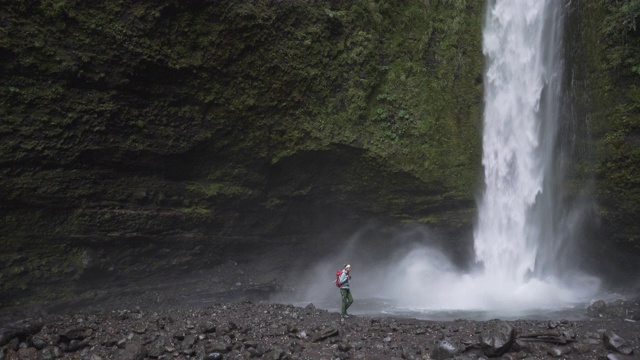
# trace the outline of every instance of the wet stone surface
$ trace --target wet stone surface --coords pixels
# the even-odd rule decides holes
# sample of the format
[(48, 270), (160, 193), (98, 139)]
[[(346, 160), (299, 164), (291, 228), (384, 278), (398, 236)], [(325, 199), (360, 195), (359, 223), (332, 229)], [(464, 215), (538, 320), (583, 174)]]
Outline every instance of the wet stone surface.
[(640, 324), (633, 319), (640, 313), (638, 299), (607, 304), (598, 303), (597, 309), (584, 309), (592, 318), (579, 321), (557, 320), (473, 321), (468, 320), (432, 321), (386, 317), (353, 316), (342, 320), (339, 314), (316, 308), (312, 303), (304, 307), (263, 302), (218, 303), (207, 307), (188, 309), (149, 308), (73, 310), (63, 314), (49, 314), (41, 310), (21, 313), (21, 320), (4, 315), (0, 327), (0, 359), (271, 359), (487, 359), (491, 358), (512, 359), (635, 359), (638, 355), (640, 340)]

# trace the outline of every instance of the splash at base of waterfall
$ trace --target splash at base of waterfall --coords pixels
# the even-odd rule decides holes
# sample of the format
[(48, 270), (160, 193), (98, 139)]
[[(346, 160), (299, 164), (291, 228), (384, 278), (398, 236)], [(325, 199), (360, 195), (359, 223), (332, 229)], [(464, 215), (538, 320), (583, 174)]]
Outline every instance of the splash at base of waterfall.
[(517, 282), (486, 273), (483, 269), (463, 270), (455, 265), (433, 240), (433, 234), (426, 227), (415, 227), (384, 236), (385, 244), (393, 244), (393, 249), (379, 244), (368, 234), (356, 234), (344, 244), (343, 250), (313, 264), (306, 262), (294, 288), (273, 297), (271, 301), (291, 303), (302, 306), (312, 303), (317, 307), (337, 312), (340, 305), (340, 294), (334, 283), (333, 275), (340, 264), (336, 259), (347, 259), (352, 265), (352, 291), (355, 302), (349, 312), (376, 316), (396, 316), (435, 320), (447, 320), (460, 319), (485, 320), (493, 318), (510, 319), (583, 319), (587, 307), (595, 300), (606, 299), (609, 295), (600, 293), (600, 280), (588, 274), (577, 272), (565, 273), (562, 279), (550, 277), (544, 279), (533, 277)]
[(523, 314), (528, 311), (541, 312), (562, 309), (571, 309), (580, 304), (588, 303), (599, 289), (600, 281), (596, 278), (581, 274), (574, 274), (561, 281), (553, 278), (543, 279), (531, 278), (523, 282), (515, 282), (482, 272), (463, 274), (451, 270), (453, 267), (448, 265), (445, 257), (435, 250), (423, 248), (411, 251), (395, 268), (391, 276), (393, 280), (388, 293), (395, 295), (390, 298), (396, 307), (410, 309), (414, 311), (448, 311), (452, 310), (490, 312), (498, 311), (502, 314)]

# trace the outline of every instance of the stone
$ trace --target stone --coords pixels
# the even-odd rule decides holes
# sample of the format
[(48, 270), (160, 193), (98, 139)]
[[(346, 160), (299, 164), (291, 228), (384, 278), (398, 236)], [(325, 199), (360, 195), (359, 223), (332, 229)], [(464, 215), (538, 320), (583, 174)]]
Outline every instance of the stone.
[(59, 347), (58, 346), (54, 346), (51, 351), (52, 354), (54, 358), (60, 358), (64, 355), (64, 351)]
[(81, 340), (85, 338), (86, 330), (88, 330), (84, 327), (73, 327), (67, 329), (60, 334), (59, 334), (57, 339), (57, 343), (68, 343), (73, 340)]
[(437, 344), (431, 353), (431, 357), (435, 360), (441, 360), (453, 358), (460, 353), (460, 348), (448, 339), (444, 339)]
[(33, 336), (30, 341), (32, 346), (38, 350), (42, 350), (43, 349), (47, 346), (47, 342), (41, 337), (37, 336)]
[(349, 343), (345, 342), (340, 342), (338, 345), (338, 350), (342, 352), (347, 352), (352, 349), (352, 347)]
[(633, 353), (633, 348), (622, 338), (615, 333), (611, 331), (606, 331), (603, 335), (603, 340), (606, 348), (620, 353), (625, 355), (629, 355)]
[(626, 357), (623, 356), (615, 353), (610, 353), (606, 355), (606, 360), (626, 360)]
[(549, 348), (547, 352), (550, 355), (554, 357), (560, 357), (568, 354), (572, 351), (571, 347), (565, 346), (554, 346), (550, 348)]
[(164, 352), (163, 348), (155, 345), (153, 345), (148, 351), (148, 356), (155, 359), (158, 358), (164, 354)]
[(136, 341), (131, 341), (126, 344), (125, 348), (119, 351), (118, 355), (118, 359), (125, 360), (142, 360), (148, 355), (143, 345)]
[(189, 335), (185, 336), (183, 341), (182, 342), (183, 346), (187, 348), (191, 348), (196, 342), (196, 337), (192, 335)]
[(27, 319), (8, 324), (4, 326), (0, 327), (0, 347), (4, 346), (12, 339), (16, 337), (21, 336), (25, 337), (36, 334), (41, 330), (44, 324), (41, 320)]
[(587, 312), (591, 314), (591, 315), (595, 315), (602, 314), (606, 309), (606, 303), (602, 300), (597, 300), (591, 305), (587, 308)]
[(211, 345), (210, 350), (214, 352), (221, 353), (225, 353), (230, 351), (231, 349), (231, 345), (221, 342), (216, 342)]
[(321, 341), (330, 337), (338, 336), (339, 335), (339, 331), (337, 329), (333, 328), (329, 328), (319, 333), (316, 333), (314, 337), (314, 342)]
[(88, 346), (88, 342), (87, 341), (74, 339), (69, 342), (67, 350), (69, 352), (74, 352), (82, 349), (87, 346)]
[(490, 324), (488, 329), (482, 332), (479, 337), (479, 342), (484, 354), (490, 357), (495, 357), (500, 356), (508, 351), (514, 343), (516, 338), (517, 333), (515, 327), (508, 323), (503, 321), (498, 321)]
[(39, 360), (50, 360), (54, 359), (54, 357), (50, 349), (48, 348), (44, 348), (40, 353), (40, 355)]
[(37, 350), (34, 348), (28, 347), (26, 348), (22, 348), (18, 350), (18, 355), (20, 359), (36, 359), (37, 357)]
[(269, 352), (266, 358), (269, 360), (280, 360), (284, 358), (286, 354), (283, 350), (279, 349), (274, 349), (270, 351)]
[(214, 352), (207, 354), (204, 358), (204, 360), (221, 360), (223, 359), (223, 355), (221, 353), (215, 352)]
[(573, 347), (576, 352), (580, 354), (584, 354), (591, 351), (597, 347), (595, 345), (584, 342), (574, 343)]

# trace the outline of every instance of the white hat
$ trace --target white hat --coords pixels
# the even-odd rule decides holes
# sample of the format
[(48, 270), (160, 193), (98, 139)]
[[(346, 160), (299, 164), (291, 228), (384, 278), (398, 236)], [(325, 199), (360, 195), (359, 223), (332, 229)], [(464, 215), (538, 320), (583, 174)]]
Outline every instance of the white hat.
[(346, 268), (350, 268), (351, 266), (352, 265), (348, 264), (344, 267)]

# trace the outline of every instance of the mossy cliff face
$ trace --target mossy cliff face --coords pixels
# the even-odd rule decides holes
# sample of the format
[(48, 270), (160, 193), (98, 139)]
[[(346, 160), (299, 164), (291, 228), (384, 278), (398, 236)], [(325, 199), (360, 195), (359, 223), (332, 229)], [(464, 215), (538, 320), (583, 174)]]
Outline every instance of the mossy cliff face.
[[(582, 143), (579, 150), (584, 155), (582, 160), (575, 163), (576, 178), (590, 181), (595, 202), (595, 214), (598, 221), (595, 225), (590, 244), (600, 256), (601, 266), (613, 271), (623, 271), (628, 279), (630, 273), (637, 273), (640, 250), (640, 162), (640, 3), (636, 1), (580, 1), (572, 4), (569, 16), (568, 51), (570, 67), (568, 75), (576, 106), (576, 112), (583, 138), (592, 139), (588, 144)], [(614, 262), (603, 261), (612, 255)]]
[(330, 237), (337, 241), (370, 220), (385, 223), (421, 222), (451, 233), (454, 242), (469, 233), (474, 215), (474, 196), (480, 177), (482, 79), (481, 28), (483, 4), (477, 1), (257, 1), (106, 1), (45, 0), (5, 2), (0, 9), (0, 67), (3, 80), (0, 86), (0, 235), (3, 306), (29, 295), (59, 297), (93, 274), (103, 273), (112, 278), (190, 264), (205, 266), (221, 262), (231, 248), (254, 252), (271, 243), (304, 243)]

